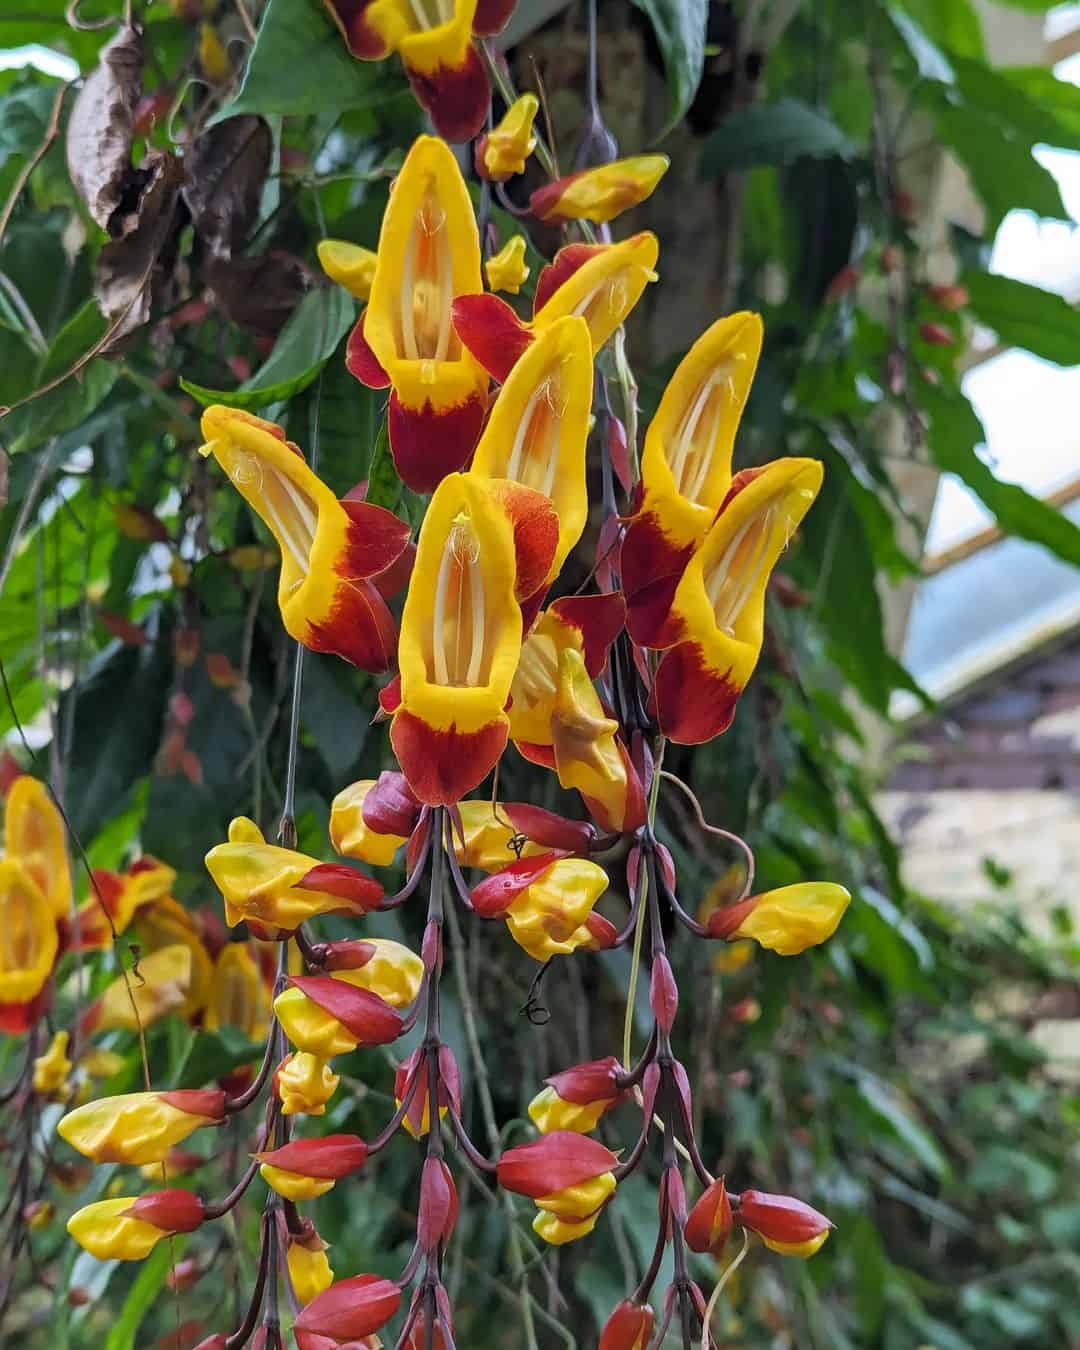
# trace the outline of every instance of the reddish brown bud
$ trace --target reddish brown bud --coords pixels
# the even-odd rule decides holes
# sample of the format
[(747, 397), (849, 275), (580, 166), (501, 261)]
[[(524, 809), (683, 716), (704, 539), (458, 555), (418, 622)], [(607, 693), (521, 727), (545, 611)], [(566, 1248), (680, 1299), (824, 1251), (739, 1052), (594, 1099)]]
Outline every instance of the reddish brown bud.
[(860, 269), (857, 264), (852, 263), (843, 267), (832, 279), (827, 286), (824, 297), (825, 303), (832, 303), (855, 288), (860, 277)]
[(440, 1159), (430, 1157), (425, 1160), (422, 1175), (418, 1213), (417, 1230), (418, 1240), (425, 1251), (433, 1251), (440, 1243), (448, 1240), (456, 1223), (458, 1207), (456, 1188), (451, 1174), (445, 1163)]
[(278, 1169), (320, 1179), (339, 1179), (361, 1168), (367, 1160), (368, 1147), (364, 1140), (352, 1134), (339, 1134), (294, 1140), (276, 1149), (257, 1153), (253, 1157)]
[(295, 883), (298, 888), (328, 893), (351, 903), (360, 905), (369, 910), (374, 909), (383, 897), (383, 888), (380, 883), (346, 864), (321, 863), (309, 871), (302, 879)]
[(137, 1198), (125, 1212), (125, 1216), (147, 1222), (169, 1233), (185, 1233), (194, 1231), (203, 1223), (204, 1209), (201, 1199), (195, 1193), (182, 1189), (167, 1189), (148, 1193)]
[(412, 792), (403, 774), (397, 772), (383, 771), (363, 800), (361, 814), (365, 825), (376, 833), (393, 835), (405, 838), (411, 834), (419, 818), (421, 805)]
[(298, 1350), (315, 1350), (318, 1337), (329, 1338), (331, 1342), (346, 1343), (360, 1339), (378, 1331), (398, 1310), (401, 1300), (401, 1291), (395, 1283), (376, 1275), (364, 1274), (336, 1282), (304, 1307), (293, 1324)]
[(620, 1094), (616, 1084), (616, 1077), (620, 1071), (620, 1064), (612, 1055), (603, 1059), (571, 1067), (545, 1079), (563, 1101), (584, 1105), (596, 1101), (614, 1098)]
[(646, 1350), (655, 1325), (655, 1315), (650, 1305), (637, 1303), (630, 1299), (626, 1299), (616, 1307), (602, 1330), (598, 1350)]
[(618, 934), (616, 926), (603, 916), (594, 911), (586, 918), (585, 925), (591, 936), (591, 948), (595, 950), (608, 950), (614, 947)]
[(709, 1252), (718, 1256), (725, 1244), (733, 1226), (732, 1210), (724, 1179), (720, 1177), (707, 1188), (691, 1210), (684, 1227), (686, 1241), (691, 1250), (701, 1253)]
[(657, 1022), (663, 1031), (670, 1032), (674, 1024), (678, 1006), (678, 989), (669, 961), (663, 953), (655, 958), (652, 968), (650, 992), (650, 1004)]
[(739, 1224), (759, 1234), (767, 1244), (776, 1248), (793, 1250), (793, 1254), (812, 1254), (810, 1250), (800, 1251), (795, 1249), (817, 1248), (833, 1226), (828, 1218), (800, 1200), (790, 1196), (747, 1190), (737, 1197), (736, 1220)]
[(375, 954), (377, 949), (373, 943), (362, 940), (342, 940), (321, 945), (324, 969), (332, 971), (360, 969), (367, 965)]
[(622, 421), (614, 415), (609, 415), (607, 446), (612, 467), (624, 491), (630, 491), (632, 479), (626, 430)]
[(923, 340), (933, 345), (944, 346), (951, 346), (955, 344), (955, 336), (950, 330), (942, 325), (931, 322), (921, 323), (918, 331)]
[(527, 803), (501, 803), (501, 809), (517, 832), (541, 847), (569, 854), (585, 854), (595, 836), (595, 829), (587, 822), (568, 819), (557, 814)]
[(687, 1211), (685, 1189), (678, 1166), (671, 1165), (664, 1169), (661, 1179), (658, 1194), (658, 1207), (661, 1217), (666, 1219), (668, 1236), (671, 1236), (674, 1226), (682, 1227), (687, 1221)]
[(556, 1193), (612, 1170), (617, 1163), (616, 1155), (595, 1139), (569, 1131), (554, 1131), (531, 1143), (512, 1148), (503, 1154), (497, 1165), (498, 1183), (506, 1189), (534, 1199)]

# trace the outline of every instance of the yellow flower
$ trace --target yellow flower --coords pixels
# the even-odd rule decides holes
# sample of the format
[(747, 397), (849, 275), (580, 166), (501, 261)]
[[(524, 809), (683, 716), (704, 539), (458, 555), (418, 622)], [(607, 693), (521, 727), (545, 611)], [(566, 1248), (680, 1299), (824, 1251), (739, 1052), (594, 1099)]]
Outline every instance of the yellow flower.
[(584, 1104), (563, 1100), (552, 1086), (547, 1086), (531, 1100), (528, 1109), (529, 1117), (540, 1132), (546, 1134), (556, 1130), (564, 1130), (587, 1134), (592, 1131), (611, 1104), (610, 1099), (599, 1099)]
[(16, 859), (41, 890), (54, 917), (59, 919), (68, 917), (72, 898), (72, 887), (63, 820), (43, 783), (29, 775), (23, 774), (16, 778), (8, 791), (4, 811), (4, 840), (7, 856)]
[(365, 938), (364, 945), (375, 949), (367, 963), (353, 969), (338, 969), (330, 971), (333, 978), (374, 993), (395, 1008), (406, 1007), (415, 1001), (423, 978), (424, 968), (421, 958), (402, 944), (386, 938)]
[(317, 244), (317, 256), (323, 270), (332, 280), (341, 285), (356, 299), (365, 302), (369, 298), (378, 255), (369, 249), (339, 239), (324, 239)]
[(246, 944), (230, 942), (223, 947), (214, 964), (211, 993), (206, 1008), (205, 1025), (208, 1030), (217, 1030), (226, 1026), (237, 1027), (252, 1041), (264, 1039), (268, 1027), (270, 1010), (270, 994), (257, 965)]
[(535, 1203), (540, 1211), (535, 1218), (532, 1228), (549, 1245), (562, 1245), (587, 1235), (594, 1229), (601, 1207), (616, 1188), (615, 1175), (609, 1171), (552, 1194), (536, 1198)]
[(287, 1251), (287, 1264), (291, 1283), (299, 1303), (304, 1306), (332, 1284), (334, 1276), (324, 1249), (320, 1244), (316, 1249), (291, 1237)]
[(172, 944), (142, 958), (130, 972), (113, 980), (100, 997), (92, 1013), (94, 1030), (122, 1029), (132, 1031), (151, 1026), (169, 1013), (182, 1009), (188, 999), (191, 982), (192, 961), (190, 948), (180, 944)]
[(177, 1009), (178, 1015), (187, 1019), (193, 1018), (203, 1010), (210, 993), (213, 970), (213, 963), (190, 913), (171, 896), (164, 896), (140, 911), (135, 922), (139, 942), (144, 952), (154, 954), (163, 949), (177, 945), (184, 947), (189, 955), (189, 972), (186, 997)]
[(597, 900), (607, 889), (608, 879), (604, 869), (591, 861), (575, 858), (563, 858), (555, 861), (519, 892), (504, 914), (512, 937), (535, 961), (544, 962), (556, 955), (568, 954), (593, 941), (586, 922)]
[[(52, 970), (58, 951), (57, 927), (47, 897), (21, 863), (10, 857), (0, 860), (0, 921), (3, 937), (0, 947), (0, 1004), (18, 1006), (24, 1009), (27, 1027), (33, 1019), (32, 1004), (43, 988)], [(5, 1025), (5, 1030), (24, 1030), (25, 1026), (16, 1027)]]
[(69, 1042), (69, 1033), (64, 1030), (55, 1032), (47, 1052), (35, 1059), (33, 1070), (33, 1087), (35, 1092), (42, 1096), (53, 1097), (61, 1097), (70, 1095), (70, 1090), (66, 1085), (73, 1066), (66, 1053)]
[(67, 1230), (84, 1249), (99, 1260), (141, 1260), (150, 1253), (158, 1241), (174, 1233), (192, 1231), (202, 1223), (203, 1206), (192, 1192), (180, 1190), (165, 1190), (138, 1197), (122, 1196), (93, 1203), (77, 1211), (68, 1221)]
[(306, 1114), (323, 1116), (327, 1104), (332, 1097), (340, 1081), (327, 1062), (311, 1053), (299, 1052), (289, 1056), (284, 1060), (275, 1077), (276, 1089), (281, 1100), (283, 1115)]
[(527, 244), (524, 236), (519, 234), (511, 237), (496, 254), (485, 261), (484, 268), (485, 276), (491, 291), (502, 291), (517, 295), (530, 274), (530, 269), (525, 260)]
[(792, 885), (751, 897), (735, 905), (714, 911), (707, 922), (710, 935), (728, 940), (751, 939), (761, 946), (785, 956), (797, 955), (825, 941), (834, 933), (850, 902), (851, 895), (843, 886), (826, 882), (807, 882)]
[(392, 863), (398, 848), (406, 842), (406, 836), (382, 833), (371, 829), (365, 822), (363, 816), (363, 805), (378, 780), (359, 780), (339, 792), (332, 801), (329, 834), (334, 847), (338, 853), (375, 866), (387, 866)]
[(475, 160), (477, 171), (481, 176), (495, 181), (504, 181), (510, 177), (524, 172), (527, 159), (531, 156), (537, 146), (537, 138), (533, 133), (533, 125), (540, 106), (538, 97), (530, 92), (522, 95), (509, 107), (496, 127), (481, 137), (476, 147)]
[[(495, 873), (517, 859), (518, 854), (510, 848), (510, 840), (518, 834), (500, 804), (485, 800), (462, 801), (459, 805), (462, 834), (453, 833), (453, 845), (456, 858), (462, 866)], [(527, 840), (521, 852), (521, 857), (537, 856), (548, 850)]]
[(599, 223), (609, 222), (626, 210), (639, 204), (650, 196), (669, 167), (670, 161), (666, 155), (644, 155), (615, 161), (601, 166), (572, 173), (533, 192), (529, 202), (532, 213), (545, 223), (554, 224), (571, 220), (586, 219)]
[(219, 1090), (204, 1089), (167, 1092), (143, 1092), (99, 1099), (77, 1108), (63, 1117), (57, 1127), (58, 1133), (77, 1151), (99, 1163), (111, 1162), (137, 1165), (164, 1161), (170, 1149), (201, 1127), (220, 1123), (224, 1118), (225, 1093)]

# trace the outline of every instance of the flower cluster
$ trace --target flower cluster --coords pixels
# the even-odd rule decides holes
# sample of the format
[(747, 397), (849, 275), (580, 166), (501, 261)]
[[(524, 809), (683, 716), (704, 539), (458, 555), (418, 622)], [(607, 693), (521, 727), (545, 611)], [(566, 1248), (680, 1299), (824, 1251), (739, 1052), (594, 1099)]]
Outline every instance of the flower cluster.
[[(770, 576), (822, 484), (816, 460), (785, 458), (735, 472), (732, 451), (762, 344), (761, 320), (745, 312), (717, 320), (678, 364), (647, 430), (642, 458), (609, 404), (606, 346), (656, 279), (660, 244), (652, 233), (568, 241), (537, 275), (528, 319), (491, 291), (517, 292), (528, 278), (523, 236), (486, 258), (468, 184), (444, 139), (421, 135), (407, 154), (389, 200), (376, 253), (333, 239), (318, 250), (325, 272), (365, 305), (347, 344), (346, 368), (367, 387), (387, 390), (388, 445), (403, 483), (429, 497), (416, 540), (408, 522), (354, 494), (338, 500), (278, 425), (225, 405), (204, 410), (202, 447), (262, 521), (279, 548), (281, 625), (298, 643), (387, 678), (378, 699), (397, 767), (338, 791), (328, 827), (336, 863), (298, 852), (290, 819), (275, 843), (242, 816), (204, 859), (237, 942), (172, 899), (173, 870), (146, 857), (122, 874), (98, 872), (87, 904), (73, 913), (62, 826), (36, 783), (10, 790), (0, 905), (16, 938), (0, 949), (3, 1023), (21, 1031), (38, 1020), (61, 941), (90, 950), (131, 929), (140, 943), (139, 977), (106, 988), (83, 1019), (80, 1034), (143, 1029), (168, 1013), (265, 1043), (263, 1060), (210, 1085), (84, 1100), (60, 1121), (61, 1138), (89, 1160), (169, 1170), (188, 1137), (241, 1115), (266, 1093), (246, 1172), (220, 1202), (174, 1187), (94, 1202), (68, 1222), (74, 1239), (99, 1258), (142, 1259), (163, 1236), (191, 1232), (228, 1214), (258, 1179), (266, 1183), (258, 1274), (246, 1316), (226, 1344), (279, 1344), (278, 1282), (292, 1290), (301, 1349), (380, 1344), (377, 1333), (404, 1308), (399, 1348), (455, 1344), (442, 1264), (459, 1209), (447, 1137), (496, 1185), (535, 1204), (534, 1233), (555, 1246), (585, 1238), (656, 1142), (661, 1157), (656, 1253), (634, 1293), (614, 1310), (599, 1340), (605, 1350), (646, 1346), (674, 1323), (686, 1344), (709, 1344), (705, 1296), (688, 1272), (687, 1251), (719, 1253), (735, 1227), (784, 1255), (811, 1256), (829, 1236), (830, 1221), (797, 1199), (750, 1189), (730, 1194), (701, 1158), (688, 1078), (671, 1045), (680, 998), (665, 939), (668, 917), (699, 941), (752, 942), (790, 957), (830, 937), (850, 900), (842, 886), (814, 880), (754, 894), (752, 854), (741, 893), (694, 917), (681, 900), (675, 864), (657, 834), (657, 807), (670, 776), (662, 768), (666, 742), (697, 746), (725, 732), (762, 652)], [(536, 963), (630, 945), (648, 972), (652, 1025), (639, 1059), (623, 1053), (553, 1073), (528, 1107), (537, 1137), (490, 1158), (470, 1137), (462, 1118), (462, 1075), (441, 1029), (444, 934), (451, 905), (506, 932)], [(438, 132), (459, 141), (481, 132), (491, 97), (477, 38), (498, 30), (513, 6), (474, 0), (327, 0), (354, 55), (367, 61), (397, 52)], [(306, 1205), (365, 1168), (404, 1133), (422, 1149), (414, 1251), (396, 1279), (361, 1273), (337, 1280)], [(543, 224), (606, 223), (650, 195), (668, 166), (660, 155), (589, 167), (532, 192), (528, 212)], [(421, 1040), (397, 1065), (394, 1111), (378, 1135), (293, 1133), (299, 1119), (322, 1115), (341, 1084), (338, 1056), (393, 1045), (417, 1027)], [(486, 184), (521, 174), (537, 146), (535, 98), (522, 97), (473, 145), (473, 165)], [(483, 791), (484, 781), (510, 752), (540, 766), (566, 794), (566, 815)], [(590, 519), (589, 436), (605, 482), (592, 588), (568, 595), (558, 582)], [(426, 902), (419, 950), (367, 932), (369, 915)], [(59, 1039), (34, 1065), (34, 1090), (59, 1095), (73, 1065)], [(635, 1142), (624, 1157), (593, 1136), (615, 1111), (636, 1115)], [(648, 1302), (669, 1246), (675, 1274), (659, 1318)], [(321, 942), (314, 930), (330, 914), (348, 921), (353, 937)], [(677, 1153), (681, 1150), (704, 1190), (689, 1208)], [(402, 866), (406, 880), (395, 892), (364, 870)], [(611, 885), (611, 859), (625, 857), (628, 906)]]

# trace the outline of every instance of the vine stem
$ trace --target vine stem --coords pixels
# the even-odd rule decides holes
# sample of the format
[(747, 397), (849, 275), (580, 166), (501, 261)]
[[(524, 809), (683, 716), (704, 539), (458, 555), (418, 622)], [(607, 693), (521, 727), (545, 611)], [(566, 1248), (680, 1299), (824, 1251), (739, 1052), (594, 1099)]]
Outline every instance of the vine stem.
[[(643, 920), (648, 887), (648, 873), (645, 863), (645, 851), (642, 847), (640, 857), (638, 906), (623, 1032), (622, 1062), (625, 1068), (630, 1067), (635, 1002), (645, 926)], [(666, 745), (665, 737), (660, 736), (657, 741), (654, 753), (653, 775), (649, 793), (647, 829), (651, 832), (655, 824), (663, 759)]]
[[(489, 1145), (495, 1158), (500, 1151), (500, 1139), (487, 1070), (477, 1028), (474, 1006), (464, 966), (462, 935), (455, 908), (452, 902), (446, 909), (445, 917), (454, 945), (454, 978), (462, 1013), (465, 1033), (470, 1055), (473, 1061), (477, 1087)], [(539, 1350), (532, 1304), (532, 1297), (527, 1285), (524, 1260), (522, 1256), (514, 1206), (509, 1194), (500, 1188), (509, 1223), (509, 1253), (512, 1270), (517, 1286), (527, 1350)], [(435, 846), (445, 848), (445, 841), (439, 840)]]
[(743, 1241), (740, 1251), (723, 1273), (713, 1290), (703, 1315), (703, 1329), (700, 1350), (710, 1350), (712, 1339), (710, 1328), (712, 1317), (718, 1304), (720, 1296), (724, 1289), (746, 1257), (749, 1247), (749, 1235), (747, 1230), (743, 1228)]

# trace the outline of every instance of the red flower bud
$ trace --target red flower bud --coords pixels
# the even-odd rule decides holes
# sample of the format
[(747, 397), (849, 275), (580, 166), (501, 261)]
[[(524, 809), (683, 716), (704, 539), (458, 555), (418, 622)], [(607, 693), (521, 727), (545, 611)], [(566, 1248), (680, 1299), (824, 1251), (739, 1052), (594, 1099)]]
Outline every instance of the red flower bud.
[(358, 904), (369, 910), (374, 909), (383, 897), (383, 888), (380, 883), (346, 864), (322, 863), (311, 869), (295, 884), (300, 889), (309, 889), (340, 897), (344, 900)]
[(274, 1150), (259, 1152), (253, 1155), (260, 1163), (266, 1163), (278, 1169), (320, 1179), (339, 1179), (361, 1168), (367, 1160), (368, 1147), (364, 1140), (353, 1134), (337, 1134), (311, 1138), (294, 1140)]
[(323, 963), (325, 969), (333, 971), (359, 969), (368, 964), (377, 951), (375, 944), (362, 940), (342, 940), (326, 944), (322, 947)]
[(125, 1216), (149, 1223), (167, 1232), (184, 1233), (195, 1231), (202, 1223), (204, 1218), (204, 1207), (199, 1197), (190, 1191), (179, 1189), (168, 1189), (141, 1195), (125, 1212)]
[(666, 1216), (666, 1226), (669, 1238), (675, 1226), (682, 1227), (686, 1222), (687, 1214), (685, 1188), (677, 1166), (671, 1165), (666, 1168), (662, 1174), (658, 1194), (658, 1207), (661, 1217)]
[(669, 961), (665, 955), (661, 954), (655, 958), (652, 968), (650, 992), (650, 1004), (657, 1022), (664, 1032), (670, 1032), (674, 1024), (678, 1006), (678, 988)]
[(805, 1203), (793, 1197), (747, 1189), (739, 1196), (736, 1211), (736, 1222), (757, 1233), (770, 1245), (778, 1244), (784, 1248), (796, 1248), (822, 1241), (833, 1226), (829, 1219)]
[(629, 491), (632, 481), (628, 449), (628, 444), (625, 426), (618, 417), (610, 414), (608, 422), (607, 448), (612, 467), (624, 491)]
[(569, 854), (586, 854), (595, 835), (595, 829), (589, 822), (568, 819), (557, 814), (527, 803), (501, 803), (500, 808), (516, 831), (541, 847)]
[(955, 335), (947, 328), (937, 323), (927, 322), (919, 325), (919, 333), (923, 340), (933, 345), (944, 346), (953, 346), (955, 342)]
[(194, 1347), (194, 1350), (225, 1350), (226, 1342), (227, 1338), (225, 1334), (219, 1333), (207, 1338)]
[(173, 1291), (183, 1291), (193, 1286), (203, 1274), (203, 1269), (195, 1258), (184, 1258), (171, 1268), (166, 1277), (166, 1286)]
[(684, 1227), (686, 1242), (692, 1251), (719, 1255), (725, 1244), (733, 1226), (733, 1214), (724, 1179), (720, 1177), (709, 1186), (691, 1210)]
[(425, 1160), (422, 1175), (418, 1213), (417, 1232), (418, 1240), (425, 1251), (433, 1251), (439, 1243), (447, 1241), (451, 1235), (457, 1220), (458, 1200), (456, 1189), (451, 1173), (442, 1159), (430, 1157)]
[(504, 1152), (497, 1165), (498, 1183), (506, 1189), (535, 1199), (562, 1191), (612, 1170), (617, 1164), (617, 1156), (596, 1140), (570, 1131), (554, 1131), (538, 1140)]
[(304, 1307), (293, 1324), (298, 1350), (315, 1350), (319, 1336), (340, 1344), (358, 1340), (379, 1330), (398, 1310), (401, 1300), (401, 1291), (395, 1283), (376, 1275), (364, 1274), (336, 1282)]
[(393, 1008), (374, 993), (328, 976), (303, 977), (297, 976), (290, 979), (290, 984), (299, 989), (313, 1002), (340, 1022), (360, 1042), (367, 1045), (386, 1044), (396, 1039), (401, 1032), (401, 1018)]
[(645, 1350), (655, 1325), (655, 1316), (650, 1304), (642, 1304), (626, 1299), (617, 1306), (606, 1323), (601, 1333), (598, 1350)]
[(620, 1094), (615, 1081), (621, 1067), (618, 1060), (611, 1055), (603, 1059), (571, 1067), (545, 1079), (563, 1101), (584, 1105), (598, 1100), (613, 1099)]
[(398, 772), (383, 771), (364, 799), (361, 814), (365, 825), (375, 833), (388, 834), (406, 838), (412, 833), (420, 814), (421, 806), (409, 787), (404, 775)]
[(618, 936), (618, 931), (613, 923), (593, 910), (586, 918), (585, 925), (591, 936), (590, 950), (608, 950), (613, 947)]

